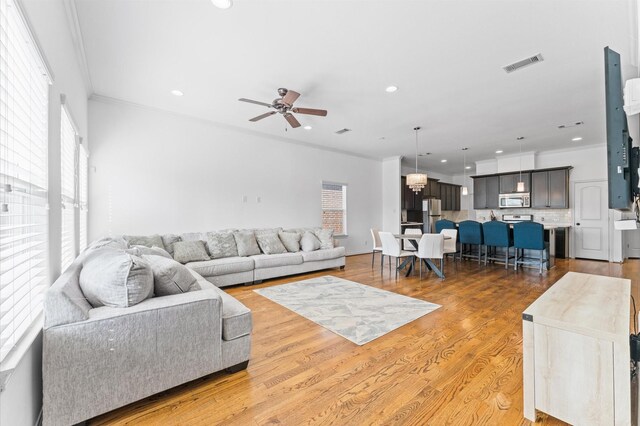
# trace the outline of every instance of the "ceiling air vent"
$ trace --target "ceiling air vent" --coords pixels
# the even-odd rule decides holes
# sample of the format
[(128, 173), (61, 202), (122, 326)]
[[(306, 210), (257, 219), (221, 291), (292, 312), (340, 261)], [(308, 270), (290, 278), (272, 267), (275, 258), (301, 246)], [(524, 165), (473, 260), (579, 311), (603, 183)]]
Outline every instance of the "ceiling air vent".
[(341, 135), (348, 132), (352, 131), (353, 130), (346, 128), (344, 128), (335, 132), (336, 134)]
[(544, 60), (541, 54), (536, 55), (517, 62), (507, 65), (502, 68), (508, 73), (510, 73), (530, 65), (535, 64)]

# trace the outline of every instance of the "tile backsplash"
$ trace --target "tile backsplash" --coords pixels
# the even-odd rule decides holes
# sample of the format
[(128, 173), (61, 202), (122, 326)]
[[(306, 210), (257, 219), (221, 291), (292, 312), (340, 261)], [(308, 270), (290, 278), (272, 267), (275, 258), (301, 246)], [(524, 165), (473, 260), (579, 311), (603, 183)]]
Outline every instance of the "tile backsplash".
[[(556, 223), (571, 224), (573, 220), (570, 209), (537, 209), (528, 208), (524, 209), (494, 209), (493, 211), (498, 220), (501, 220), (503, 214), (532, 214), (534, 222), (549, 223)], [(490, 220), (490, 214), (491, 210), (475, 210), (476, 221), (477, 220), (481, 222)]]

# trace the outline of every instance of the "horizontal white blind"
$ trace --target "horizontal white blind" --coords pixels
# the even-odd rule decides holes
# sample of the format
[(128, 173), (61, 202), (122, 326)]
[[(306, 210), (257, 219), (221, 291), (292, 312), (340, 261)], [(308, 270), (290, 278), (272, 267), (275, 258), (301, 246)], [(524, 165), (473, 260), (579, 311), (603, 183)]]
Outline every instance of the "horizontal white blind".
[(76, 143), (76, 133), (66, 108), (61, 108), (61, 179), (62, 213), (61, 248), (61, 272), (63, 272), (72, 262), (75, 257), (75, 199)]
[(47, 284), (48, 258), (47, 240), (48, 230), (47, 197), (48, 86), (49, 82), (44, 65), (21, 15), (15, 4), (10, 0), (0, 0), (0, 338), (0, 360), (4, 359), (42, 310), (42, 294)]
[(83, 250), (87, 247), (88, 241), (88, 155), (83, 145), (80, 145), (78, 167), (78, 176), (79, 180), (78, 184), (79, 212), (79, 251)]

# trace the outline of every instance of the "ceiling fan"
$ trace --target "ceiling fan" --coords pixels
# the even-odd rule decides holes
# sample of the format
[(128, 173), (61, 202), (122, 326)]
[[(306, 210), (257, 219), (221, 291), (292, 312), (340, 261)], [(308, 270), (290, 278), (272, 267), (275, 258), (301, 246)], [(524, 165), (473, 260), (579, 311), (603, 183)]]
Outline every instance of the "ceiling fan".
[(327, 110), (293, 107), (293, 103), (297, 100), (300, 94), (294, 91), (283, 88), (279, 88), (278, 91), (280, 98), (276, 98), (271, 104), (244, 98), (237, 99), (240, 101), (265, 106), (276, 111), (270, 111), (250, 119), (251, 122), (255, 122), (275, 114), (278, 113), (282, 114), (288, 123), (294, 128), (300, 127), (301, 125), (292, 113), (307, 114), (307, 115), (326, 116)]

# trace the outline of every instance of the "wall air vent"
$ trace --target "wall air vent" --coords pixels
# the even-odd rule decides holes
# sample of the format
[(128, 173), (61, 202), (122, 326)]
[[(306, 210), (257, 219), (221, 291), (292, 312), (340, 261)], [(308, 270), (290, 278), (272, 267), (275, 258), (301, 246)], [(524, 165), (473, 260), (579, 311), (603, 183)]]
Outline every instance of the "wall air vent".
[(507, 73), (511, 73), (524, 67), (538, 63), (544, 60), (541, 54), (536, 55), (519, 61), (508, 65), (503, 67), (503, 68)]
[(336, 134), (341, 135), (348, 132), (352, 131), (353, 130), (346, 128), (344, 128), (335, 132)]

